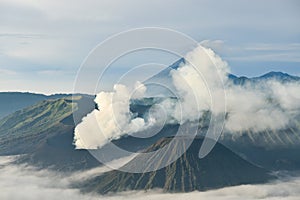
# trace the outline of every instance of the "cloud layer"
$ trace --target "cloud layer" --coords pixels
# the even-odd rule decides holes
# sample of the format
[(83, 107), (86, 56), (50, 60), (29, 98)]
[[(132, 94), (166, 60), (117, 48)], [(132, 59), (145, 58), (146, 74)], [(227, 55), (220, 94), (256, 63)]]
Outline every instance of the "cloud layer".
[[(299, 199), (300, 193), (300, 178), (295, 177), (291, 178), (286, 178), (283, 180), (261, 185), (244, 185), (203, 192), (180, 193), (176, 194), (164, 194), (159, 190), (154, 190), (146, 192), (142, 191), (133, 192), (135, 191), (114, 194), (107, 196), (103, 196), (95, 194), (83, 194), (77, 189), (71, 189), (70, 184), (75, 180), (77, 181), (83, 177), (75, 173), (69, 177), (63, 176), (47, 170), (37, 170), (31, 167), (25, 166), (21, 166), (9, 164), (9, 159), (5, 157), (0, 157), (1, 168), (0, 173), (0, 186), (1, 190), (0, 195), (0, 199), (11, 200), (17, 200), (21, 199), (28, 200), (38, 200), (42, 199), (49, 200), (59, 200), (63, 199), (82, 200), (95, 200), (99, 199), (108, 200), (123, 200), (127, 199), (140, 200), (157, 200), (161, 199), (172, 200), (190, 199), (225, 200), (254, 200), (258, 199), (273, 200), (295, 200)], [(91, 173), (86, 173), (86, 175), (91, 175)], [(85, 174), (83, 172), (78, 174)], [(77, 179), (72, 177), (79, 177)]]

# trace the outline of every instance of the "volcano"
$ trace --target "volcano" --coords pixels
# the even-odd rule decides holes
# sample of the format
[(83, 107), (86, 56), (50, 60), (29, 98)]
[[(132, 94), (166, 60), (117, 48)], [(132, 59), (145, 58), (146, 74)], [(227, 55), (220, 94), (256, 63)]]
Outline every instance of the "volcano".
[[(199, 159), (198, 155), (199, 149), (203, 141), (202, 137), (193, 140), (187, 151), (182, 154), (177, 160), (168, 166), (152, 172), (140, 173), (130, 173), (116, 170), (108, 172), (87, 181), (80, 186), (83, 192), (97, 192), (103, 194), (111, 192), (119, 192), (131, 190), (139, 190), (162, 189), (166, 192), (188, 192), (197, 190), (201, 191), (211, 189), (244, 184), (263, 183), (273, 178), (267, 170), (254, 165), (243, 159), (224, 146), (218, 143), (206, 158)], [(181, 138), (166, 137), (158, 141), (149, 147), (145, 152), (152, 152), (163, 147), (168, 144), (174, 139), (175, 141), (172, 152), (175, 152), (177, 148), (187, 145), (188, 140)], [(139, 155), (124, 166), (133, 169), (136, 163), (142, 163), (146, 165), (155, 165), (151, 159), (147, 160)], [(168, 159), (163, 156), (160, 160)]]

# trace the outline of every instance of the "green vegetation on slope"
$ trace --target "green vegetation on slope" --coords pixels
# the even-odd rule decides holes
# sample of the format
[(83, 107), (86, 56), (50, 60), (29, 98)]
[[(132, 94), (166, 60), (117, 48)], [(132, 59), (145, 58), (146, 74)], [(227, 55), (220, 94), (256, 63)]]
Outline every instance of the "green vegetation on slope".
[[(88, 169), (99, 165), (99, 162), (85, 150), (76, 150), (73, 144), (73, 136), (75, 124), (79, 122), (81, 118), (95, 108), (93, 96), (85, 95), (77, 95), (72, 98), (68, 97), (58, 98), (51, 100), (46, 100), (16, 112), (0, 120), (0, 155), (21, 155), (15, 163), (24, 163), (33, 165), (39, 168), (49, 168), (61, 171), (70, 171)], [(78, 121), (74, 123), (72, 106), (74, 106), (74, 111)]]
[(28, 108), (18, 111), (13, 114), (6, 117), (0, 121), (0, 136), (7, 135), (11, 136), (13, 135), (17, 136), (29, 134), (33, 132), (41, 132), (48, 129), (54, 125), (58, 123), (63, 119), (68, 116), (72, 113), (72, 102), (65, 99), (58, 99), (54, 100), (50, 100), (44, 101)]
[(9, 151), (13, 151), (21, 148), (27, 146), (26, 150), (36, 144), (38, 140), (44, 139), (50, 135), (48, 134), (56, 134), (57, 130), (64, 131), (67, 127), (59, 122), (72, 114), (72, 105), (77, 106), (72, 103), (72, 101), (66, 98), (61, 99), (49, 100), (43, 101), (32, 106), (16, 112), (4, 118), (0, 122), (0, 153), (4, 154)]

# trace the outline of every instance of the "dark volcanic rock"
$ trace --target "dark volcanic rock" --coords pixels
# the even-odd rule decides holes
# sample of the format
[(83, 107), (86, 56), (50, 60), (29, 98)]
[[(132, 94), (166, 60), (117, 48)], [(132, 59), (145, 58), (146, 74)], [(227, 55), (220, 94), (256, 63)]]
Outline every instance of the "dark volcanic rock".
[[(145, 190), (159, 188), (167, 192), (187, 192), (197, 190), (204, 190), (244, 184), (257, 183), (263, 183), (273, 178), (267, 170), (256, 166), (246, 161), (222, 145), (218, 143), (206, 158), (200, 159), (198, 157), (198, 153), (203, 140), (201, 139), (195, 139), (187, 151), (177, 160), (168, 166), (153, 172), (141, 173), (129, 173), (115, 170), (113, 171), (107, 172), (83, 183), (80, 186), (84, 192), (97, 192), (103, 194), (111, 192), (118, 192), (130, 190)], [(150, 147), (146, 152), (151, 152), (168, 144), (173, 138), (163, 138)], [(143, 160), (141, 157), (137, 156), (134, 160), (128, 163), (125, 167), (134, 167), (134, 161), (148, 165), (153, 165), (150, 160)], [(175, 140), (175, 147), (182, 148), (182, 145), (185, 145), (186, 141), (184, 138)], [(167, 158), (161, 157), (162, 160)]]

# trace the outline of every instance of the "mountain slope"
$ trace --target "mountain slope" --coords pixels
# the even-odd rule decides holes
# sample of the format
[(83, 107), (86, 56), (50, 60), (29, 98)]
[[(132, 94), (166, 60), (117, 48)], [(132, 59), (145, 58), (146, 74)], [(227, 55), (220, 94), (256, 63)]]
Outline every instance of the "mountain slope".
[(38, 94), (27, 93), (13, 92), (1, 92), (0, 95), (0, 119), (16, 111), (24, 108), (34, 104), (40, 101), (47, 99), (47, 97), (46, 95)]
[[(0, 150), (1, 154), (12, 152), (10, 153), (25, 153), (26, 151), (17, 152), (23, 148), (26, 149), (33, 147), (34, 143), (41, 138), (51, 135), (47, 134), (52, 132), (53, 127), (57, 127), (60, 131), (66, 129), (58, 122), (68, 116), (72, 113), (72, 103), (67, 101), (66, 99), (59, 99), (53, 100), (44, 101), (35, 105), (16, 112), (15, 113), (4, 118), (0, 122), (0, 137), (1, 141)], [(11, 147), (13, 142), (17, 142), (18, 145), (15, 145), (12, 149)]]
[(87, 150), (75, 150), (75, 146), (72, 144), (73, 140), (73, 135), (75, 124), (73, 120), (73, 113), (72, 106), (74, 106), (75, 112), (78, 117), (90, 112), (95, 106), (92, 98), (88, 96), (77, 96), (72, 99), (70, 98), (65, 98), (43, 101), (32, 106), (16, 112), (0, 120), (0, 155), (13, 155), (26, 154), (19, 158), (18, 162), (24, 163), (25, 162), (40, 167), (51, 167), (60, 170), (66, 171), (90, 168), (99, 165), (98, 161), (91, 156)]
[[(202, 139), (195, 139), (187, 151), (177, 160), (168, 166), (153, 172), (141, 173), (129, 173), (116, 170), (104, 173), (104, 174), (87, 181), (78, 186), (85, 192), (97, 192), (104, 194), (111, 192), (118, 192), (130, 190), (145, 190), (159, 188), (167, 192), (187, 192), (197, 190), (203, 190), (243, 184), (258, 183), (265, 182), (273, 178), (266, 170), (249, 163), (241, 158), (221, 144), (217, 144), (209, 155), (203, 159), (199, 160), (198, 155), (199, 149), (203, 141)], [(168, 144), (173, 138), (163, 138), (146, 150), (146, 152), (151, 152)], [(142, 157), (138, 156), (132, 160), (125, 166), (129, 168), (134, 168), (134, 161), (141, 164), (145, 164), (145, 166), (156, 164), (157, 163), (152, 163), (152, 159), (144, 161)], [(176, 148), (180, 148), (186, 144), (186, 140), (182, 138), (183, 139), (177, 139), (173, 151), (174, 152)], [(169, 158), (161, 157), (161, 161)]]
[(253, 78), (256, 79), (273, 79), (273, 80), (275, 79), (282, 82), (299, 81), (300, 81), (300, 77), (290, 75), (286, 73), (280, 72), (276, 72), (272, 71), (272, 72), (267, 73), (259, 77)]
[(39, 102), (44, 100), (55, 99), (66, 97), (70, 97), (73, 95), (69, 94), (58, 94), (48, 95), (32, 93), (26, 92), (27, 93), (19, 92), (0, 92), (0, 119), (13, 113), (16, 111), (20, 110), (33, 105)]

